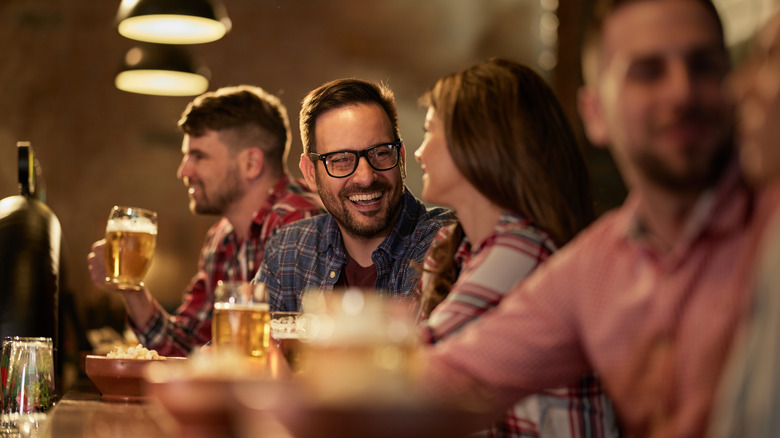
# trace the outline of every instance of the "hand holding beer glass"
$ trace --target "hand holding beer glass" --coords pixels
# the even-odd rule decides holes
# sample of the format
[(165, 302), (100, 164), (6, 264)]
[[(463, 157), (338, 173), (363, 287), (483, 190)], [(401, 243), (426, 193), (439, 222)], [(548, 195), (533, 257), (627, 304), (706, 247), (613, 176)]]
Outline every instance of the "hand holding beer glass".
[(106, 268), (106, 284), (121, 290), (142, 290), (144, 286), (143, 280), (151, 264), (156, 244), (157, 230), (157, 213), (146, 209), (122, 206), (114, 206), (110, 213), (106, 229), (105, 246)]
[(216, 353), (229, 351), (254, 360), (265, 363), (267, 358), (270, 339), (269, 308), (267, 291), (264, 284), (259, 283), (255, 284), (247, 282), (227, 282), (219, 281), (215, 291), (215, 299), (212, 320), (212, 340)]

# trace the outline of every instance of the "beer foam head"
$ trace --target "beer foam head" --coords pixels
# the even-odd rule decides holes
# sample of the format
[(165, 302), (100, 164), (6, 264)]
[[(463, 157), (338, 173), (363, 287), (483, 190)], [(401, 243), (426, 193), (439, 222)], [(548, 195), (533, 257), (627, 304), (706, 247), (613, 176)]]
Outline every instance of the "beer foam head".
[(310, 315), (302, 315), (304, 314), (275, 317), (272, 312), (272, 317), (270, 321), (270, 327), (273, 336), (280, 339), (306, 338), (307, 326), (311, 317)]
[(156, 235), (157, 233), (157, 227), (149, 218), (114, 218), (108, 220), (106, 231), (109, 232), (138, 232)]
[(252, 310), (269, 311), (270, 307), (268, 303), (245, 303), (223, 302), (214, 302), (214, 309), (227, 310)]

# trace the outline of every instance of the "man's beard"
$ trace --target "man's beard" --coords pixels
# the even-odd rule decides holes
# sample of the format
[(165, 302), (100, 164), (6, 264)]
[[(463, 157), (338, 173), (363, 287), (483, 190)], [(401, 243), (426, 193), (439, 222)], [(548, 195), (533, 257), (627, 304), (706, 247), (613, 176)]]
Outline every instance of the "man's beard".
[(207, 194), (204, 186), (202, 186), (202, 196), (200, 200), (192, 199), (191, 204), (191, 209), (194, 213), (204, 215), (224, 215), (230, 205), (245, 196), (246, 190), (241, 183), (237, 169), (231, 169), (227, 173), (224, 181), (212, 195)]
[[(336, 197), (325, 190), (320, 179), (320, 175), (318, 172), (315, 176), (317, 183), (317, 191), (325, 207), (342, 228), (346, 232), (355, 237), (367, 239), (380, 235), (392, 227), (400, 211), (401, 207), (403, 188), (403, 179), (393, 192), (392, 184), (382, 181), (374, 181), (371, 185), (363, 187), (354, 185), (342, 188)], [(351, 202), (347, 197), (359, 193), (371, 193), (379, 191), (383, 192), (380, 202), (387, 207), (368, 214), (351, 211), (348, 206)], [(364, 218), (371, 218), (372, 222), (366, 223), (359, 221), (356, 215), (360, 215)]]
[[(682, 171), (673, 169), (658, 156), (650, 153), (639, 153), (635, 158), (636, 165), (649, 179), (665, 189), (673, 191), (696, 191), (705, 189), (716, 183), (726, 168), (734, 152), (733, 144), (730, 139), (718, 146), (710, 155), (708, 160), (697, 163), (694, 158), (689, 159), (687, 168)], [(691, 153), (701, 153), (699, 150)]]

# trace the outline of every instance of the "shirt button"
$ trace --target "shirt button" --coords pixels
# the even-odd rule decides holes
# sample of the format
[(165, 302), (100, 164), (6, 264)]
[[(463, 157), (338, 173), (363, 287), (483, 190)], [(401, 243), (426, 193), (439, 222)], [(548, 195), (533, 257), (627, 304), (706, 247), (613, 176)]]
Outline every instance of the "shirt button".
[(333, 278), (335, 278), (336, 273), (334, 272), (336, 271), (332, 271), (330, 272), (330, 276), (331, 280)]

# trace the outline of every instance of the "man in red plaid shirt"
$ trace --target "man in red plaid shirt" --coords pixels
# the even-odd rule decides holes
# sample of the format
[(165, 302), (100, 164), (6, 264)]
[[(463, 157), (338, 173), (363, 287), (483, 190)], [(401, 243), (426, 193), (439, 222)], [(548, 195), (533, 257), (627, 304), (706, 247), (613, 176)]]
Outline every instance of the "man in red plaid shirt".
[[(128, 322), (144, 346), (166, 356), (182, 356), (211, 340), (211, 319), (215, 287), (218, 281), (252, 280), (263, 259), (263, 250), (266, 240), (281, 226), (322, 212), (318, 197), (292, 180), (286, 170), (286, 158), (292, 139), (286, 110), (278, 98), (257, 87), (239, 86), (225, 88), (201, 95), (188, 105), (178, 125), (184, 134), (182, 146), (183, 159), (176, 174), (188, 189), (190, 210), (196, 214), (223, 216), (209, 231), (202, 249), (197, 272), (184, 294), (184, 301), (172, 315), (166, 312), (154, 298), (148, 288), (138, 291), (121, 290), (128, 315)], [(88, 260), (93, 282), (100, 287), (105, 287), (104, 240), (94, 243)]]

